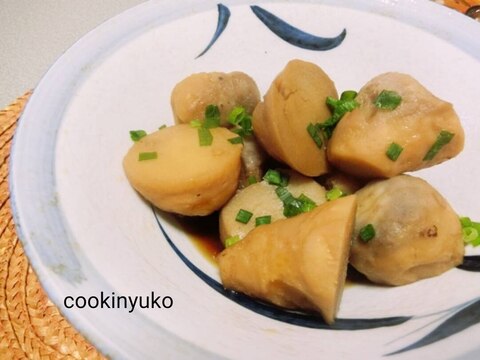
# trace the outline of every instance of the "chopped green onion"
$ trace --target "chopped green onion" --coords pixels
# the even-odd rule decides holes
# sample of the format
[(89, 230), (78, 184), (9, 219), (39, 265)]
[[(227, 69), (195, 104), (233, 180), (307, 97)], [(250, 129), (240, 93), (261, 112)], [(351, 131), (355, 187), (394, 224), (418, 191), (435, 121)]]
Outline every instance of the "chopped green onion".
[(340, 119), (344, 114), (353, 110), (359, 106), (359, 103), (354, 99), (344, 99), (336, 100), (330, 97), (327, 97), (327, 105), (332, 109), (335, 116), (336, 117), (337, 117), (339, 121)]
[(470, 218), (468, 217), (461, 217), (459, 218), (462, 228), (464, 227), (468, 227), (472, 226), (472, 222)]
[(283, 216), (287, 217), (291, 217), (297, 215), (301, 213), (307, 212), (313, 209), (317, 206), (316, 203), (304, 194), (301, 194), (297, 199), (290, 193), (286, 187), (278, 186), (275, 191), (277, 195), (282, 202), (284, 206)]
[(238, 107), (238, 106), (233, 108), (228, 117), (228, 121), (233, 125), (235, 125), (239, 126), (243, 117), (246, 115), (245, 109), (242, 107)]
[(462, 229), (462, 233), (463, 239), (465, 243), (470, 243), (477, 239), (479, 236), (479, 234), (477, 230), (473, 227), (466, 227)]
[(343, 191), (339, 188), (337, 187), (333, 187), (333, 188), (326, 192), (326, 197), (327, 201), (332, 201), (344, 196), (345, 195)]
[(323, 123), (321, 123), (315, 124), (321, 129), (322, 129), (324, 135), (326, 139), (330, 139), (333, 134), (333, 132), (337, 125), (340, 120), (340, 118), (332, 116)]
[(367, 225), (361, 228), (359, 232), (359, 236), (362, 241), (364, 242), (368, 242), (374, 238), (376, 234), (375, 229), (372, 224), (367, 224)]
[(213, 140), (213, 136), (208, 128), (201, 127), (196, 130), (198, 130), (198, 134), (199, 142), (200, 146), (209, 146), (212, 144)]
[(266, 215), (264, 216), (256, 217), (255, 221), (255, 225), (256, 227), (261, 225), (270, 224), (271, 222), (271, 215)]
[(302, 212), (308, 212), (312, 210), (317, 206), (315, 202), (307, 196), (306, 195), (302, 193), (298, 198), (298, 199), (302, 204), (301, 206)]
[(204, 122), (203, 126), (208, 129), (215, 128), (220, 126), (220, 119), (217, 119), (211, 118), (209, 119), (205, 119)]
[(352, 90), (349, 90), (342, 92), (340, 99), (340, 100), (345, 101), (350, 100), (354, 100), (358, 94), (356, 91)]
[(478, 222), (473, 222), (473, 220), (471, 226), (478, 230), (480, 234), (480, 223)]
[(163, 125), (162, 125), (157, 129), (161, 130), (167, 127), (164, 123)]
[(284, 187), (288, 185), (289, 181), (289, 177), (286, 175), (277, 170), (269, 169), (265, 174), (263, 178), (266, 181), (271, 185), (275, 185)]
[(202, 125), (203, 127), (208, 129), (215, 128), (220, 126), (221, 120), (220, 111), (217, 105), (209, 104), (205, 109), (204, 116), (204, 120)]
[(254, 184), (258, 182), (256, 177), (254, 175), (250, 175), (249, 177), (248, 175), (247, 181), (248, 185), (250, 185)]
[(305, 195), (301, 194), (298, 198), (293, 197), (287, 200), (287, 202), (284, 202), (284, 208), (283, 215), (288, 218), (303, 213), (308, 212), (312, 210), (316, 207), (316, 203)]
[(276, 193), (280, 200), (285, 204), (287, 204), (295, 200), (295, 199), (291, 193), (290, 193), (286, 187), (277, 187), (275, 190)]
[(128, 133), (130, 133), (130, 137), (132, 141), (136, 142), (138, 141), (142, 138), (146, 136), (148, 134), (143, 130), (132, 130)]
[(474, 240), (471, 242), (470, 243), (471, 246), (476, 247), (480, 245), (480, 236), (478, 237)]
[(245, 224), (247, 224), (250, 220), (253, 215), (254, 214), (244, 209), (240, 209), (238, 212), (235, 220), (238, 222)]
[(396, 161), (402, 152), (403, 151), (403, 147), (398, 144), (394, 142), (392, 142), (389, 146), (386, 152), (386, 155), (390, 160), (395, 161)]
[(141, 152), (138, 157), (138, 161), (142, 161), (149, 160), (157, 159), (157, 152)]
[(331, 97), (327, 97), (326, 103), (332, 112), (332, 116), (322, 123), (317, 124), (318, 127), (323, 130), (326, 138), (329, 139), (332, 135), (334, 130), (338, 123), (343, 117), (346, 113), (351, 111), (360, 106), (360, 105), (355, 99), (357, 94), (354, 90), (349, 90), (343, 92), (339, 100), (335, 99)]
[(243, 138), (239, 136), (236, 137), (228, 139), (228, 141), (232, 144), (243, 144)]
[(190, 126), (194, 128), (198, 128), (202, 127), (203, 123), (201, 120), (196, 119), (191, 121), (190, 122)]
[(446, 130), (442, 130), (437, 137), (436, 141), (435, 142), (428, 151), (423, 159), (424, 161), (428, 161), (433, 159), (441, 149), (451, 141), (455, 134), (447, 131)]
[(320, 134), (321, 128), (318, 126), (311, 123), (307, 126), (307, 131), (310, 136), (313, 140), (319, 149), (323, 149), (323, 141)]
[(226, 239), (225, 240), (225, 247), (227, 248), (235, 244), (241, 240), (239, 236), (237, 235), (229, 237)]
[(205, 112), (204, 113), (205, 119), (214, 118), (219, 118), (220, 116), (220, 111), (217, 105), (211, 104), (205, 108)]
[(462, 227), (462, 236), (465, 243), (474, 246), (480, 246), (480, 223), (472, 221), (469, 217), (459, 217), (460, 222)]
[[(198, 134), (200, 146), (210, 146), (213, 141), (213, 136), (209, 129), (215, 128), (220, 126), (220, 112), (218, 106), (214, 105), (208, 105), (205, 110), (204, 117), (203, 121), (197, 119), (190, 121), (190, 126), (198, 129)], [(232, 141), (228, 140), (233, 143)]]
[(330, 96), (329, 95), (326, 99), (326, 103), (329, 108), (333, 111), (334, 111), (337, 106), (338, 106), (340, 102), (341, 101)]
[(246, 117), (242, 123), (242, 126), (237, 128), (231, 129), (231, 131), (242, 137), (246, 137), (252, 135), (253, 133), (252, 122), (251, 117)]
[(298, 215), (302, 213), (302, 204), (298, 199), (294, 199), (293, 201), (284, 204), (284, 208), (283, 215), (288, 218), (291, 217)]
[(217, 105), (208, 105), (205, 110), (204, 118), (205, 116), (205, 118), (203, 126), (208, 129), (213, 128), (219, 127), (220, 125), (220, 111)]
[(397, 92), (388, 90), (382, 90), (375, 100), (374, 104), (377, 108), (385, 110), (393, 110), (397, 108), (400, 104), (402, 100), (402, 98)]
[(232, 131), (242, 137), (249, 136), (253, 134), (252, 119), (250, 115), (248, 115), (243, 107), (235, 107), (228, 116), (228, 122), (237, 127), (231, 130)]

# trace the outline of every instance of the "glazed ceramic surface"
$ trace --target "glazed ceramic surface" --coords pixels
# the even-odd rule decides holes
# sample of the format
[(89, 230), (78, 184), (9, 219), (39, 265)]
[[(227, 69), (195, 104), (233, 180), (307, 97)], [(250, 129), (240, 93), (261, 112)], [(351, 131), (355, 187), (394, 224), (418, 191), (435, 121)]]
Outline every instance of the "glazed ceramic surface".
[[(312, 315), (288, 312), (224, 290), (219, 281), (218, 269), (192, 242), (173, 217), (151, 208), (129, 185), (122, 169), (122, 158), (130, 146), (129, 129), (155, 130), (160, 126), (173, 124), (169, 95), (176, 82), (197, 71), (244, 71), (255, 79), (262, 93), (290, 59), (297, 58), (317, 63), (330, 75), (339, 90), (358, 89), (374, 76), (387, 71), (405, 72), (415, 77), (436, 95), (453, 103), (466, 131), (466, 146), (462, 154), (445, 164), (415, 173), (435, 186), (460, 214), (480, 219), (478, 181), (479, 177), (480, 127), (478, 122), (480, 85), (480, 25), (467, 17), (427, 1), (227, 1), (221, 3), (191, 0), (148, 2), (115, 17), (83, 37), (56, 62), (38, 85), (21, 119), (14, 143), (10, 182), (16, 224), (26, 252), (45, 289), (71, 323), (105, 354), (114, 358), (148, 359), (171, 358), (343, 358), (348, 359), (388, 357), (402, 359), (434, 358), (479, 358), (480, 274), (475, 259), (467, 270), (455, 269), (435, 278), (396, 288), (359, 284), (346, 287), (335, 327), (329, 327)], [(65, 298), (112, 296), (148, 297), (152, 293), (173, 298), (173, 307), (159, 309), (65, 308)], [(467, 248), (467, 256), (479, 254), (474, 248)]]

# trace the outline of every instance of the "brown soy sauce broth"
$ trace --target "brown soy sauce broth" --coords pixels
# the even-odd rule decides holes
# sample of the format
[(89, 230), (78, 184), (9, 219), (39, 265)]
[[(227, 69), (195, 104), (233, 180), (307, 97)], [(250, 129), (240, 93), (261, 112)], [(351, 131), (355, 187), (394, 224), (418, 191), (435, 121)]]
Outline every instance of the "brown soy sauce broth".
[(219, 229), (219, 217), (218, 213), (214, 213), (214, 214), (202, 217), (185, 217), (177, 216), (176, 218), (180, 226), (193, 244), (206, 259), (216, 265), (216, 257), (224, 248), (224, 247), (220, 240)]
[[(224, 248), (219, 235), (219, 213), (215, 213), (204, 217), (187, 217), (177, 216), (176, 218), (180, 226), (193, 244), (206, 259), (217, 266), (216, 257)], [(345, 286), (348, 287), (355, 285), (373, 285), (365, 276), (357, 271), (349, 264), (347, 273), (347, 277)]]

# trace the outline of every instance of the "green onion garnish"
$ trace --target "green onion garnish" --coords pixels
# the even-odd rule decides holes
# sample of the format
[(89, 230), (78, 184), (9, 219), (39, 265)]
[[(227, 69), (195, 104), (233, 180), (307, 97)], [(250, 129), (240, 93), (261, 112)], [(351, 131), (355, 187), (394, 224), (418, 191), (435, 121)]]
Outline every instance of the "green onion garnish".
[(468, 217), (461, 217), (459, 218), (462, 228), (464, 227), (468, 227), (472, 226), (472, 222), (470, 218)]
[(204, 116), (205, 116), (203, 121), (197, 119), (190, 121), (190, 126), (198, 129), (198, 133), (199, 141), (200, 146), (210, 146), (213, 141), (213, 136), (209, 129), (219, 127), (220, 125), (220, 112), (218, 106), (214, 105), (208, 105), (205, 110)]
[(326, 103), (329, 108), (333, 111), (335, 110), (335, 109), (338, 105), (340, 101), (341, 100), (336, 99), (332, 97), (328, 96), (326, 99)]
[(291, 217), (297, 215), (301, 213), (308, 212), (316, 207), (316, 203), (305, 195), (301, 194), (297, 199), (284, 187), (279, 187), (275, 190), (277, 195), (283, 203), (284, 207), (283, 215), (286, 217)]
[(128, 133), (130, 133), (130, 137), (132, 141), (136, 142), (138, 141), (142, 138), (146, 136), (148, 134), (143, 130), (132, 130)]
[(306, 195), (302, 193), (298, 198), (298, 199), (302, 204), (301, 206), (302, 212), (307, 212), (313, 210), (317, 206), (315, 202), (307, 196)]
[(141, 152), (138, 157), (138, 161), (143, 161), (157, 159), (157, 152)]
[(295, 216), (302, 213), (303, 212), (301, 208), (302, 204), (298, 199), (294, 199), (294, 200), (288, 203), (284, 204), (284, 208), (283, 215), (288, 218), (291, 217)]
[(402, 100), (402, 98), (397, 92), (388, 90), (382, 90), (375, 100), (374, 104), (377, 108), (385, 110), (393, 110), (399, 106)]
[(248, 175), (247, 181), (248, 185), (250, 185), (254, 184), (258, 182), (256, 177), (254, 175), (250, 175), (249, 177)]
[(344, 91), (341, 95), (340, 100), (345, 101), (350, 100), (354, 100), (356, 97), (358, 93), (356, 91), (352, 90), (346, 90), (348, 91)]
[(208, 128), (200, 127), (197, 129), (198, 133), (199, 142), (200, 146), (209, 146), (212, 144), (213, 140), (213, 136)]
[(285, 204), (287, 204), (295, 200), (295, 199), (291, 193), (290, 193), (286, 187), (277, 187), (275, 190), (276, 193), (280, 200)]
[(226, 239), (225, 240), (225, 247), (227, 248), (235, 244), (240, 241), (240, 237), (237, 235), (229, 237)]
[(390, 160), (395, 161), (396, 161), (402, 152), (403, 151), (403, 147), (398, 144), (394, 142), (392, 142), (389, 146), (386, 152), (386, 155)]
[(270, 224), (271, 222), (271, 215), (266, 215), (264, 216), (256, 217), (255, 220), (255, 225), (256, 227), (261, 225)]
[(344, 114), (357, 108), (360, 104), (355, 100), (357, 93), (351, 90), (349, 90), (342, 93), (339, 100), (335, 100), (334, 98), (328, 97), (326, 102), (327, 104), (333, 112), (335, 116), (341, 118)]
[(368, 242), (374, 238), (376, 234), (375, 229), (372, 224), (367, 224), (367, 225), (361, 228), (359, 234), (360, 239), (364, 242)]
[(451, 141), (455, 134), (445, 130), (442, 130), (437, 137), (436, 141), (435, 142), (428, 151), (423, 159), (424, 161), (428, 161), (433, 159), (442, 148), (442, 147), (446, 145)]
[(232, 144), (243, 144), (243, 138), (239, 136), (236, 137), (228, 139), (228, 141)]
[(331, 97), (327, 97), (326, 103), (332, 112), (332, 116), (322, 123), (317, 124), (323, 131), (328, 140), (332, 135), (334, 130), (338, 123), (346, 113), (352, 111), (360, 105), (355, 99), (357, 94), (354, 90), (347, 90), (342, 93), (340, 99), (335, 99)]
[(163, 125), (162, 125), (157, 129), (161, 130), (167, 127), (164, 123)]
[(323, 141), (321, 137), (321, 132), (320, 134), (321, 129), (318, 125), (318, 124), (315, 125), (311, 123), (307, 126), (307, 131), (310, 136), (313, 140), (319, 149), (323, 149)]
[(238, 212), (235, 220), (238, 222), (245, 224), (247, 224), (250, 220), (253, 215), (254, 214), (244, 209), (240, 209)]
[(250, 115), (248, 115), (243, 107), (235, 107), (229, 115), (228, 119), (229, 123), (230, 123), (236, 127), (232, 131), (242, 137), (249, 136), (253, 134), (252, 119)]
[(295, 216), (302, 213), (308, 212), (314, 209), (317, 205), (310, 199), (303, 194), (298, 198), (294, 198), (294, 200), (288, 203), (284, 203), (284, 208), (283, 215), (288, 218)]
[(213, 128), (219, 127), (220, 125), (220, 111), (217, 105), (208, 105), (205, 110), (205, 115), (204, 113), (205, 118), (203, 126), (208, 129)]
[(462, 233), (463, 239), (465, 243), (470, 243), (478, 238), (479, 234), (477, 230), (473, 227), (467, 227), (462, 229)]
[[(470, 242), (470, 246), (471, 245), (475, 247), (480, 245), (480, 236), (478, 237), (474, 240)], [(476, 229), (477, 231), (478, 233), (478, 229)]]
[(228, 117), (228, 121), (233, 125), (240, 125), (242, 119), (246, 114), (245, 109), (242, 107), (238, 107), (238, 106), (233, 108)]
[(333, 188), (326, 192), (326, 197), (327, 201), (332, 201), (344, 196), (345, 195), (341, 189), (337, 187), (333, 187)]
[(190, 126), (194, 128), (198, 128), (202, 127), (203, 123), (201, 120), (196, 119), (191, 121), (190, 122)]
[(266, 181), (271, 185), (281, 186), (283, 187), (287, 186), (289, 182), (289, 178), (288, 175), (283, 174), (279, 171), (278, 170), (268, 169), (263, 178)]
[(461, 217), (459, 218), (462, 228), (462, 236), (465, 243), (474, 246), (480, 246), (480, 223), (472, 221), (469, 217)]

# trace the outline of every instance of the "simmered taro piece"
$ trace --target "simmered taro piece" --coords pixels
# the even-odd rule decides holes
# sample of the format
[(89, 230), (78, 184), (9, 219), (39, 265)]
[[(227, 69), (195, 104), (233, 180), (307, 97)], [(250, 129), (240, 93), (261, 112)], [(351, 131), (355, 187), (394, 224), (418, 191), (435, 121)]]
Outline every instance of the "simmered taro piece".
[(241, 165), (242, 144), (233, 144), (227, 140), (237, 135), (224, 128), (217, 128), (207, 129), (211, 137), (211, 144), (202, 147), (199, 134), (202, 129), (197, 129), (185, 124), (168, 127), (143, 137), (132, 146), (124, 158), (123, 165), (125, 172), (130, 183), (143, 197), (162, 210), (184, 215), (195, 216), (207, 215), (221, 208), (233, 195), (237, 188)]
[(351, 264), (373, 282), (390, 285), (402, 285), (438, 275), (460, 264), (463, 260), (464, 250), (461, 228), (458, 216), (443, 197), (430, 185), (422, 179), (406, 175), (401, 175), (385, 180), (380, 180), (372, 182), (357, 192), (358, 205), (350, 259)]
[[(262, 181), (251, 185), (237, 192), (233, 198), (223, 207), (220, 213), (220, 237), (223, 244), (227, 238), (238, 236), (239, 240), (243, 238), (258, 225), (258, 218), (269, 217), (269, 224), (285, 218), (285, 206), (278, 194), (282, 195), (279, 191), (277, 185), (269, 183), (266, 179)], [(309, 199), (317, 206), (326, 202), (326, 196), (325, 189), (313, 179), (304, 176), (292, 170), (275, 170), (276, 173), (285, 178), (285, 189), (295, 198), (305, 197)], [(241, 209), (252, 214), (250, 221), (243, 222), (236, 219)]]
[(411, 76), (399, 73), (385, 73), (374, 78), (361, 89), (355, 100), (360, 104), (358, 108), (346, 114), (337, 126), (328, 145), (328, 159), (333, 165), (346, 172), (363, 178), (391, 177), (408, 171), (412, 171), (436, 165), (457, 155), (464, 147), (464, 133), (458, 117), (451, 104), (436, 97)]
[(226, 288), (232, 289), (286, 308), (297, 308), (317, 311), (322, 315), (327, 323), (333, 323), (339, 306), (344, 287), (356, 205), (355, 194), (320, 205), (312, 211), (255, 228), (242, 240), (224, 250), (218, 257), (221, 279)]
[(193, 120), (197, 120), (203, 119), (205, 109), (209, 105), (217, 105), (220, 111), (221, 126), (228, 126), (228, 116), (235, 107), (239, 106), (243, 107), (248, 114), (252, 114), (257, 104), (260, 100), (260, 94), (257, 86), (254, 80), (244, 72), (238, 72), (224, 73), (220, 72), (198, 73), (189, 76), (178, 83), (173, 90), (171, 96), (171, 104), (175, 119), (176, 124), (187, 123)]
[(308, 131), (310, 125), (326, 121), (332, 115), (326, 104), (326, 97), (338, 98), (337, 92), (333, 82), (323, 70), (315, 64), (299, 60), (291, 60), (284, 69), (275, 79), (264, 97), (264, 101), (257, 106), (253, 115), (253, 125), (256, 136), (267, 152), (274, 158), (287, 164), (295, 170), (307, 176), (318, 176), (328, 171), (325, 149), (325, 141), (321, 140), (314, 141)]

